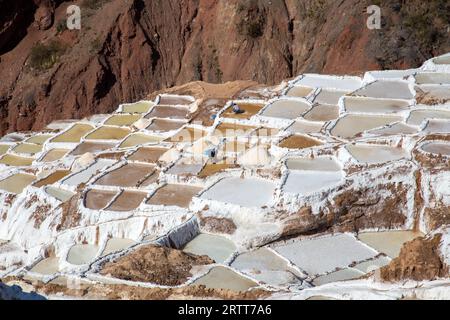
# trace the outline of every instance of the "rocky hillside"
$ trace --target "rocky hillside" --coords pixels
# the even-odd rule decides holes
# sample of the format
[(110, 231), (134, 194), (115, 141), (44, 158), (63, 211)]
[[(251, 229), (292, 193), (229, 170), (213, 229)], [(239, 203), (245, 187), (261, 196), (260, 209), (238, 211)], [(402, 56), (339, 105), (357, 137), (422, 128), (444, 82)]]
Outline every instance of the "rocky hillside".
[[(450, 51), (449, 28), (450, 3), (445, 0), (422, 1), (418, 0), (300, 0), (296, 1), (286, 0), (86, 0), (73, 1), (51, 0), (0, 0), (2, 11), (0, 25), (0, 133), (40, 129), (54, 119), (79, 118), (95, 113), (109, 112), (115, 109), (119, 102), (136, 100), (153, 91), (196, 80), (218, 83), (236, 79), (250, 80), (271, 84), (301, 72), (356, 73), (369, 69), (417, 67), (426, 58)], [(366, 7), (372, 3), (382, 7), (382, 29), (370, 31), (366, 26)], [(65, 23), (67, 6), (74, 3), (81, 7), (81, 30), (68, 30)]]

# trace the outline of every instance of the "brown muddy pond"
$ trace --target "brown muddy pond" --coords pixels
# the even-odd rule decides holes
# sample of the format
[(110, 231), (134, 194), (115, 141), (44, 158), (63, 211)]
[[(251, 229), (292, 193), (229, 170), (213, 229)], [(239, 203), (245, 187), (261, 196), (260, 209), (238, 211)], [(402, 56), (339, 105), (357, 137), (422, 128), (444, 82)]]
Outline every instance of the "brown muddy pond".
[(237, 114), (233, 112), (232, 107), (227, 108), (223, 113), (221, 116), (225, 118), (240, 119), (248, 119), (254, 115), (255, 115), (261, 111), (261, 110), (264, 106), (264, 104), (249, 103), (241, 103), (237, 102), (236, 104), (238, 105), (243, 112), (241, 113), (237, 113)]
[(57, 170), (43, 179), (40, 180), (33, 184), (33, 186), (38, 188), (41, 187), (45, 186), (50, 185), (60, 180), (70, 174), (72, 172), (69, 170)]
[(169, 95), (171, 96), (160, 96), (159, 105), (189, 105), (193, 103), (194, 101), (191, 97), (183, 96), (173, 96)]
[(164, 131), (162, 132), (176, 130), (181, 128), (186, 122), (182, 121), (178, 121), (166, 119), (154, 119), (151, 123), (146, 129), (150, 131)]
[(142, 147), (126, 158), (131, 161), (136, 161), (152, 163), (156, 163), (163, 154), (169, 150), (168, 148), (160, 147)]
[(69, 154), (75, 156), (82, 155), (89, 152), (90, 153), (94, 153), (94, 154), (105, 150), (113, 148), (116, 144), (117, 143), (99, 143), (86, 141), (81, 143)]
[(116, 191), (109, 191), (101, 190), (91, 189), (85, 194), (84, 201), (84, 206), (87, 208), (94, 210), (100, 210), (104, 208), (114, 197), (117, 193)]
[(129, 163), (117, 169), (111, 171), (107, 173), (95, 181), (95, 184), (100, 185), (112, 186), (129, 187), (137, 187), (142, 180), (148, 175), (156, 170), (154, 165), (149, 165), (133, 163)]
[(286, 138), (279, 143), (279, 146), (283, 148), (294, 149), (302, 149), (321, 145), (323, 144), (322, 142), (316, 139), (307, 136), (301, 135), (292, 135), (287, 138)]
[(198, 175), (199, 178), (206, 178), (210, 176), (213, 176), (214, 174), (222, 172), (228, 169), (238, 168), (239, 166), (235, 164), (229, 163), (225, 161), (221, 162), (215, 163), (209, 163), (205, 165)]
[(247, 278), (241, 276), (235, 272), (227, 268), (219, 266), (212, 269), (204, 276), (196, 280), (192, 285), (203, 285), (207, 288), (221, 289), (230, 290), (238, 292), (246, 291), (253, 287), (257, 286), (257, 283)]
[(202, 188), (186, 185), (172, 184), (168, 184), (157, 190), (146, 203), (150, 205), (155, 205), (176, 206), (187, 209), (193, 197), (200, 192)]
[(114, 200), (114, 202), (110, 204), (106, 210), (113, 211), (121, 212), (125, 212), (134, 210), (138, 208), (147, 195), (148, 194), (144, 192), (124, 191)]

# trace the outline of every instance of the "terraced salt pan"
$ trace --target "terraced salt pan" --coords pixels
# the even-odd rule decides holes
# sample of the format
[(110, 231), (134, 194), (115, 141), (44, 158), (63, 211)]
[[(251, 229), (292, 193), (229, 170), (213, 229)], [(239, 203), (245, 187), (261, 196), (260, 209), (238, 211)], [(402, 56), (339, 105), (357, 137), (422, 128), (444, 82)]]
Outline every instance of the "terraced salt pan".
[(191, 142), (196, 141), (206, 136), (207, 132), (204, 130), (196, 128), (190, 127), (186, 127), (181, 130), (175, 134), (171, 137), (169, 139), (170, 142)]
[(103, 251), (101, 255), (104, 256), (109, 254), (115, 252), (121, 251), (137, 243), (137, 242), (134, 241), (130, 239), (120, 238), (112, 238), (108, 240), (104, 250)]
[(111, 165), (111, 161), (106, 160), (102, 159), (100, 159), (85, 169), (77, 173), (70, 176), (61, 182), (64, 184), (72, 186), (78, 186), (79, 184), (88, 182), (91, 177), (101, 170), (102, 170), (110, 165)]
[(435, 64), (442, 65), (450, 64), (450, 55), (442, 55), (444, 56), (437, 57), (433, 59), (433, 61)]
[(364, 245), (352, 236), (347, 234), (339, 234), (335, 235), (304, 240), (298, 240), (277, 244), (273, 247), (276, 251), (306, 272), (311, 275), (323, 274), (333, 271), (338, 268), (344, 268), (355, 262), (363, 261), (372, 258), (378, 254), (376, 251)]
[(130, 135), (120, 144), (119, 148), (126, 148), (135, 147), (135, 146), (148, 144), (160, 142), (162, 138), (155, 136), (148, 135), (141, 133), (134, 133)]
[(237, 249), (235, 244), (230, 240), (224, 237), (216, 235), (208, 234), (200, 234), (189, 242), (186, 245), (183, 249), (185, 252), (197, 255), (207, 255), (217, 263), (222, 263), (230, 257)]
[(8, 145), (0, 145), (0, 155), (4, 155), (9, 149), (12, 146)]
[(128, 163), (118, 168), (108, 172), (95, 181), (94, 183), (98, 185), (110, 186), (129, 187), (137, 187), (142, 180), (148, 175), (156, 171), (155, 165), (150, 165), (135, 163)]
[(293, 170), (321, 171), (338, 171), (342, 170), (342, 166), (337, 160), (332, 157), (319, 157), (314, 159), (308, 158), (291, 158), (287, 159), (286, 164), (288, 169)]
[(392, 259), (386, 256), (380, 256), (375, 258), (355, 265), (353, 268), (358, 270), (364, 273), (368, 273), (378, 269), (389, 264)]
[(154, 103), (149, 101), (141, 101), (136, 103), (128, 104), (123, 104), (121, 108), (121, 112), (126, 113), (142, 113), (142, 114), (146, 113), (153, 107)]
[(315, 88), (325, 88), (342, 90), (349, 91), (353, 91), (361, 87), (362, 81), (360, 78), (354, 77), (339, 77), (323, 75), (315, 74), (305, 74), (300, 80), (296, 81), (296, 85), (300, 85)]
[(127, 158), (128, 160), (133, 161), (138, 161), (142, 162), (155, 163), (159, 160), (161, 156), (169, 150), (168, 148), (160, 147), (141, 147)]
[(352, 95), (357, 96), (362, 96), (375, 98), (396, 99), (414, 99), (414, 96), (412, 92), (409, 87), (409, 82), (405, 81), (385, 80), (377, 80), (354, 92)]
[(180, 175), (197, 175), (202, 169), (204, 165), (204, 163), (200, 162), (194, 162), (190, 159), (186, 160), (182, 159), (178, 162), (167, 171), (167, 174)]
[(116, 144), (117, 143), (109, 143), (93, 142), (85, 141), (81, 143), (69, 154), (76, 156), (81, 155), (82, 155), (89, 152), (94, 154), (105, 150), (113, 148)]
[(60, 159), (64, 157), (70, 150), (66, 149), (52, 149), (46, 153), (44, 157), (39, 161), (41, 162), (52, 162)]
[(283, 259), (268, 249), (263, 247), (253, 251), (244, 253), (238, 256), (230, 266), (249, 275), (253, 278), (264, 283), (275, 286), (280, 286), (298, 283), (297, 271), (293, 270), (293, 268), (288, 265), (287, 261)]
[(160, 98), (158, 105), (189, 105), (196, 101), (195, 100), (194, 98), (190, 96), (170, 95), (161, 95)]
[(362, 115), (348, 114), (338, 120), (335, 126), (331, 129), (331, 134), (344, 138), (351, 138), (364, 131), (388, 125), (389, 124), (403, 120), (402, 116), (386, 115), (382, 116), (374, 115)]
[(304, 119), (311, 121), (329, 121), (337, 119), (339, 116), (339, 107), (336, 105), (317, 104), (319, 105), (316, 105), (309, 111), (304, 115)]
[(365, 113), (394, 113), (404, 111), (409, 109), (410, 102), (406, 100), (384, 99), (379, 99), (360, 97), (345, 97), (343, 101), (346, 112)]
[(320, 276), (313, 280), (313, 285), (318, 286), (333, 282), (349, 280), (358, 278), (364, 275), (364, 273), (356, 269), (350, 268), (346, 269), (345, 269), (334, 272), (326, 275)]
[(70, 248), (67, 258), (67, 262), (68, 262), (74, 265), (82, 265), (90, 263), (95, 257), (99, 251), (99, 247), (95, 245), (85, 244), (81, 244), (79, 245), (75, 245)]
[(294, 134), (282, 140), (279, 144), (279, 146), (283, 148), (294, 149), (301, 149), (308, 148), (321, 145), (323, 144), (320, 140), (304, 135)]
[(213, 133), (214, 136), (235, 137), (239, 137), (246, 136), (250, 135), (251, 132), (257, 128), (253, 126), (242, 125), (235, 123), (225, 123), (221, 122), (215, 129)]
[(116, 196), (117, 192), (115, 191), (110, 191), (91, 189), (85, 194), (84, 201), (84, 206), (89, 209), (96, 210), (100, 210), (106, 207), (107, 204), (111, 202), (112, 199)]
[(72, 172), (69, 170), (56, 170), (56, 171), (52, 173), (43, 179), (40, 180), (33, 184), (33, 186), (39, 188), (45, 186), (50, 185), (60, 180), (70, 174)]
[(24, 154), (33, 155), (42, 151), (42, 145), (33, 144), (27, 143), (21, 143), (14, 147), (13, 150), (14, 152)]
[(312, 93), (314, 90), (314, 89), (310, 87), (300, 86), (294, 86), (288, 90), (286, 94), (286, 96), (293, 97), (305, 97)]
[(320, 132), (323, 126), (323, 123), (313, 122), (309, 121), (297, 120), (289, 126), (286, 130), (286, 132), (295, 134), (300, 133), (308, 134), (309, 133), (316, 133)]
[(398, 160), (404, 158), (409, 158), (408, 152), (404, 149), (397, 147), (386, 146), (382, 145), (366, 144), (350, 144), (345, 147), (350, 153), (358, 162), (372, 164), (379, 163), (383, 163)]
[(205, 165), (198, 175), (199, 178), (206, 178), (215, 174), (223, 171), (229, 169), (237, 168), (239, 167), (235, 164), (231, 163), (227, 163), (226, 161), (221, 161), (223, 162), (213, 163), (209, 163)]
[(311, 108), (311, 105), (305, 101), (301, 101), (286, 99), (279, 99), (274, 102), (264, 109), (260, 115), (268, 117), (273, 117), (287, 119), (294, 119), (299, 117), (305, 112)]
[(385, 126), (386, 127), (380, 128), (379, 128), (368, 131), (371, 134), (383, 136), (381, 135), (407, 135), (416, 133), (418, 131), (417, 127), (411, 126), (403, 122), (398, 122), (393, 124)]
[(160, 118), (181, 119), (188, 119), (189, 113), (189, 109), (184, 107), (165, 106), (161, 105), (158, 105), (153, 108), (151, 112), (144, 117), (148, 119), (153, 118)]
[(203, 285), (207, 288), (222, 289), (232, 290), (237, 292), (246, 291), (251, 288), (257, 286), (257, 283), (247, 278), (243, 277), (231, 270), (227, 268), (219, 266), (212, 269), (204, 276), (196, 280), (192, 285)]
[(69, 129), (58, 135), (51, 140), (51, 142), (58, 143), (56, 142), (63, 143), (76, 143), (80, 142), (81, 138), (83, 137), (89, 132), (94, 129), (94, 127), (88, 124), (76, 123), (78, 124), (75, 124)]
[(421, 84), (450, 84), (450, 74), (446, 73), (428, 72), (420, 72), (415, 75), (416, 83), (420, 85)]
[(450, 143), (442, 141), (443, 142), (436, 141), (434, 142), (428, 142), (422, 145), (421, 149), (426, 152), (427, 152), (440, 155), (450, 156)]
[(436, 102), (443, 102), (447, 103), (450, 98), (450, 85), (443, 85), (423, 84), (425, 85), (420, 85), (416, 87), (416, 91), (418, 92), (422, 91), (422, 93), (426, 95), (426, 98), (430, 98), (436, 100), (438, 101)]
[(37, 144), (42, 145), (51, 138), (54, 136), (52, 135), (40, 134), (42, 135), (36, 135), (31, 137), (24, 141), (27, 143)]
[(97, 129), (86, 136), (85, 139), (90, 140), (121, 140), (131, 133), (131, 130), (127, 128), (121, 127), (115, 127), (104, 126), (97, 128)]
[(222, 114), (222, 117), (226, 118), (239, 119), (249, 119), (253, 116), (260, 112), (261, 110), (264, 106), (264, 104), (254, 103), (250, 103), (236, 102), (242, 112), (240, 113), (234, 113), (231, 106), (226, 109)]
[(146, 198), (147, 194), (146, 192), (123, 191), (106, 209), (110, 211), (125, 212), (132, 211), (138, 208), (145, 198)]
[(357, 236), (361, 241), (372, 247), (380, 252), (384, 253), (392, 258), (396, 258), (399, 254), (400, 250), (404, 243), (412, 240), (418, 237), (423, 236), (423, 233), (419, 232), (409, 231), (383, 231), (381, 232), (367, 232), (361, 233)]
[(256, 178), (247, 178), (243, 179), (234, 177), (229, 178), (225, 178), (219, 181), (201, 195), (201, 199), (208, 199), (226, 203), (234, 204), (245, 207), (261, 207), (267, 204), (272, 199), (275, 188), (275, 184), (268, 181)]
[(282, 189), (284, 192), (304, 195), (308, 195), (319, 191), (324, 189), (333, 187), (339, 184), (343, 181), (343, 176), (342, 172), (338, 171), (291, 171), (288, 176), (284, 185)]
[(26, 138), (22, 135), (17, 133), (10, 133), (0, 138), (0, 141), (3, 142), (20, 142), (24, 140)]
[(157, 131), (157, 132), (161, 131), (165, 132), (166, 131), (170, 131), (179, 129), (185, 125), (186, 121), (179, 121), (167, 119), (153, 119), (151, 123), (146, 129), (150, 131)]
[(450, 110), (428, 109), (418, 109), (420, 110), (415, 110), (411, 112), (409, 118), (407, 119), (407, 123), (411, 125), (421, 126), (422, 122), (428, 119), (450, 119)]
[(36, 264), (30, 271), (31, 272), (40, 274), (45, 275), (51, 275), (56, 273), (59, 272), (59, 258), (55, 257), (52, 257), (44, 259)]
[(118, 115), (114, 115), (107, 119), (104, 123), (105, 125), (122, 126), (130, 126), (137, 121), (143, 116), (139, 114), (137, 115), (132, 115), (120, 114)]
[(344, 90), (334, 90), (322, 89), (319, 93), (314, 99), (314, 103), (324, 104), (333, 105), (337, 105), (341, 97), (351, 92), (352, 91)]
[(75, 193), (58, 188), (50, 186), (48, 186), (45, 188), (45, 192), (55, 198), (62, 202), (66, 202), (67, 201), (75, 195)]
[(0, 160), (0, 163), (3, 164), (10, 166), (15, 166), (19, 167), (24, 166), (30, 166), (34, 160), (33, 158), (23, 157), (10, 154), (4, 154)]
[(168, 184), (160, 188), (156, 191), (146, 203), (150, 205), (155, 205), (176, 206), (187, 209), (193, 197), (200, 192), (202, 188), (186, 185), (172, 184)]
[(450, 133), (450, 119), (446, 120), (436, 119), (432, 119), (427, 122), (427, 123), (423, 130), (423, 132), (432, 133)]
[(0, 189), (11, 193), (20, 194), (23, 190), (25, 188), (29, 185), (34, 181), (37, 179), (34, 175), (22, 173), (18, 173), (7, 177), (7, 178), (0, 181)]
[(240, 153), (246, 150), (251, 146), (248, 142), (240, 141), (236, 139), (230, 140), (228, 139), (222, 146), (220, 150), (223, 152), (228, 153)]

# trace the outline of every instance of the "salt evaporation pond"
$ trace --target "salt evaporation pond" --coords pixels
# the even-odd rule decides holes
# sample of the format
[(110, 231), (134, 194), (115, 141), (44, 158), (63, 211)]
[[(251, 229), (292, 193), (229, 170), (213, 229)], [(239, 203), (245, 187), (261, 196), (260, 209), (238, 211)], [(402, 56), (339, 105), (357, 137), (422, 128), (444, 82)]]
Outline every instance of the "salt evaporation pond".
[(292, 100), (288, 99), (279, 99), (274, 102), (264, 109), (261, 114), (262, 116), (279, 118), (288, 119), (294, 119), (301, 116), (306, 111), (312, 107), (305, 101)]
[(70, 154), (75, 156), (82, 155), (86, 153), (96, 153), (109, 149), (113, 148), (116, 144), (117, 143), (102, 143), (85, 141), (85, 142), (80, 143)]
[(161, 97), (160, 95), (159, 105), (188, 105), (192, 104), (195, 100), (191, 97), (190, 96), (170, 95), (162, 95)]
[(230, 240), (222, 236), (215, 235), (209, 234), (200, 234), (189, 242), (186, 245), (183, 249), (185, 252), (197, 255), (207, 255), (217, 263), (222, 263), (232, 255), (237, 249), (235, 244)]
[(379, 253), (366, 246), (350, 235), (346, 234), (336, 234), (338, 235), (327, 236), (303, 240), (295, 240), (284, 243), (276, 244), (274, 247), (275, 250), (310, 275), (317, 275), (331, 272), (338, 268), (344, 268), (355, 262), (365, 261), (375, 256)]
[(330, 273), (326, 275), (323, 275), (318, 277), (313, 280), (313, 285), (318, 286), (333, 282), (349, 280), (358, 278), (364, 275), (364, 273), (356, 269), (350, 268), (346, 269), (345, 269)]
[(26, 166), (30, 166), (34, 160), (34, 158), (23, 157), (10, 154), (6, 154), (0, 159), (0, 163), (3, 164), (10, 166), (19, 166), (17, 167)]
[(101, 256), (105, 256), (111, 253), (121, 251), (137, 243), (133, 240), (124, 238), (112, 238), (108, 240), (104, 250), (103, 251), (101, 255)]
[(59, 188), (51, 187), (53, 186), (49, 186), (45, 188), (45, 192), (51, 196), (57, 199), (62, 202), (66, 202), (67, 201), (75, 195), (76, 194)]
[(115, 191), (108, 191), (102, 190), (90, 189), (90, 190), (86, 192), (84, 199), (84, 206), (89, 209), (96, 210), (100, 210), (106, 207), (107, 204), (111, 202), (112, 199), (116, 196), (117, 192)]
[(130, 135), (120, 144), (119, 148), (128, 148), (151, 143), (156, 143), (162, 140), (160, 139), (162, 138), (141, 133), (134, 133)]
[(316, 133), (320, 132), (323, 126), (323, 123), (318, 122), (314, 122), (301, 120), (297, 120), (289, 126), (286, 130), (286, 132), (295, 134), (299, 133), (301, 134)]
[(201, 195), (201, 199), (207, 199), (221, 202), (234, 204), (245, 207), (261, 207), (267, 204), (272, 199), (275, 188), (275, 184), (269, 181), (256, 178), (247, 178), (243, 179), (234, 177), (229, 178), (225, 178), (219, 181)]
[(393, 124), (385, 126), (386, 127), (380, 128), (379, 128), (368, 131), (370, 134), (387, 136), (388, 135), (397, 135), (402, 134), (407, 135), (416, 133), (418, 131), (417, 127), (411, 126), (403, 122), (398, 122)]
[(343, 181), (343, 173), (340, 171), (298, 171), (294, 170), (289, 173), (285, 183), (282, 189), (284, 192), (304, 195), (309, 195), (316, 192), (329, 188), (336, 186)]
[(400, 250), (404, 243), (412, 240), (418, 237), (423, 236), (423, 233), (419, 232), (411, 231), (382, 231), (380, 232), (368, 232), (360, 233), (358, 237), (361, 241), (372, 247), (380, 252), (384, 253), (392, 258), (396, 258), (399, 254)]
[(414, 96), (412, 92), (409, 87), (409, 82), (405, 81), (385, 80), (377, 80), (358, 90), (351, 95), (358, 96), (362, 96), (375, 98), (396, 99), (414, 99)]
[(227, 123), (221, 122), (215, 129), (213, 133), (214, 136), (234, 137), (241, 136), (246, 136), (250, 135), (251, 132), (257, 128), (253, 126), (243, 125), (242, 125), (235, 123)]
[(64, 157), (70, 150), (66, 149), (52, 149), (46, 153), (44, 157), (39, 161), (43, 162), (52, 162), (60, 159)]
[(323, 144), (320, 140), (310, 137), (306, 135), (296, 134), (294, 134), (284, 139), (279, 143), (279, 147), (283, 148), (294, 149), (301, 149), (308, 148), (321, 145)]
[(142, 101), (138, 102), (130, 104), (126, 104), (122, 105), (122, 112), (125, 113), (147, 113), (150, 109), (154, 105), (153, 102), (147, 101)]
[(347, 112), (352, 112), (359, 113), (357, 112), (366, 113), (392, 113), (404, 111), (409, 109), (410, 102), (406, 100), (382, 99), (367, 98), (359, 97), (344, 97), (344, 107)]
[(77, 173), (70, 176), (64, 180), (63, 179), (63, 184), (74, 186), (77, 186), (82, 183), (86, 183), (89, 179), (99, 171), (111, 165), (111, 162), (107, 160), (101, 159), (99, 159), (93, 164)]
[(361, 87), (362, 82), (360, 78), (354, 77), (334, 77), (325, 75), (313, 74), (305, 74), (301, 79), (296, 82), (296, 85), (300, 85), (305, 86), (316, 88), (325, 88), (336, 89), (340, 90), (353, 91)]
[(427, 124), (423, 130), (423, 132), (430, 133), (450, 133), (450, 120), (444, 120), (432, 119), (427, 122)]
[(53, 137), (53, 135), (39, 134), (41, 135), (36, 135), (29, 138), (24, 142), (28, 143), (37, 144), (42, 145), (48, 140)]
[(123, 126), (130, 126), (137, 121), (143, 116), (139, 114), (137, 115), (132, 115), (120, 114), (118, 115), (114, 115), (110, 117), (106, 120), (104, 124), (106, 125)]
[(304, 115), (304, 119), (311, 121), (329, 121), (337, 119), (339, 116), (339, 107), (334, 105), (321, 104), (317, 105), (316, 105), (309, 111)]
[(137, 161), (151, 163), (156, 163), (162, 155), (168, 151), (169, 150), (168, 148), (158, 147), (141, 147), (127, 158), (128, 160), (133, 161)]
[(362, 115), (350, 114), (339, 119), (334, 127), (332, 128), (331, 133), (333, 135), (345, 138), (351, 138), (362, 132), (379, 127), (385, 126), (391, 123), (398, 122), (404, 119), (400, 116), (390, 116), (386, 115), (382, 116), (372, 115)]
[(160, 188), (156, 191), (146, 203), (150, 205), (154, 205), (177, 206), (183, 208), (188, 208), (192, 198), (202, 190), (202, 188), (186, 185), (172, 184), (168, 184)]
[(406, 150), (398, 147), (394, 147), (382, 145), (366, 144), (352, 144), (345, 146), (350, 153), (358, 162), (370, 164), (383, 163), (391, 161), (395, 161), (404, 158), (409, 158), (409, 155)]
[(5, 179), (0, 181), (0, 189), (4, 190), (11, 193), (20, 194), (23, 190), (25, 188), (29, 185), (34, 181), (36, 180), (36, 177), (33, 175), (22, 173), (18, 173), (8, 177)]
[(95, 245), (87, 244), (78, 244), (80, 245), (75, 245), (71, 247), (68, 253), (67, 260), (70, 264), (77, 265), (84, 265), (90, 263), (96, 256), (99, 250), (99, 247)]
[(358, 270), (364, 273), (368, 273), (378, 269), (389, 264), (391, 260), (392, 259), (386, 256), (380, 256), (373, 259), (356, 264), (353, 268)]
[(86, 136), (85, 139), (90, 140), (121, 140), (131, 133), (131, 131), (129, 128), (121, 127), (105, 126), (104, 126), (97, 128), (97, 129)]
[(105, 209), (110, 211), (125, 212), (133, 211), (133, 210), (137, 209), (146, 197), (148, 193), (144, 192), (124, 191)]
[(232, 109), (232, 107), (227, 108), (222, 115), (222, 117), (226, 118), (239, 119), (249, 119), (253, 116), (260, 112), (261, 110), (264, 106), (264, 104), (250, 103), (244, 103), (236, 102), (242, 112), (240, 113), (235, 113)]
[(33, 155), (38, 153), (42, 151), (42, 145), (27, 143), (21, 143), (14, 147), (13, 150), (14, 152), (24, 154)]
[(8, 145), (0, 145), (0, 155), (2, 155), (6, 153), (9, 149), (12, 146)]
[(347, 90), (334, 90), (322, 89), (319, 93), (314, 99), (314, 103), (324, 104), (333, 105), (337, 105), (341, 97), (346, 95), (347, 94), (351, 92)]
[(342, 170), (342, 165), (335, 158), (331, 157), (318, 157), (316, 158), (291, 158), (287, 159), (286, 164), (288, 169), (293, 170), (298, 170), (319, 171), (338, 171)]
[(189, 109), (184, 107), (181, 107), (167, 106), (158, 105), (153, 108), (149, 114), (144, 117), (148, 119), (153, 118), (161, 118), (182, 119), (187, 119), (189, 114)]
[(234, 268), (249, 275), (256, 280), (266, 283), (270, 285), (279, 286), (294, 284), (300, 282), (296, 274), (298, 272), (288, 265), (288, 262), (280, 257), (270, 250), (264, 247), (256, 250), (244, 253), (238, 256), (231, 265)]
[(154, 119), (151, 123), (146, 129), (150, 131), (160, 131), (164, 132), (168, 131), (177, 130), (181, 128), (182, 126), (186, 124), (186, 122), (184, 121), (178, 121), (167, 119)]
[(142, 182), (145, 177), (155, 171), (155, 166), (150, 164), (128, 163), (118, 168), (108, 172), (95, 181), (95, 184), (100, 185), (110, 186), (131, 187), (137, 187), (141, 181)]
[(95, 128), (91, 125), (78, 123), (74, 125), (71, 128), (57, 136), (52, 139), (51, 142), (53, 142), (58, 143), (56, 142), (65, 143), (76, 143), (80, 142), (81, 138), (87, 134), (89, 132)]
[(450, 110), (428, 109), (419, 109), (421, 110), (417, 110), (411, 111), (409, 118), (407, 119), (407, 123), (409, 124), (418, 126), (422, 124), (422, 122), (428, 119), (433, 119), (437, 118), (442, 119), (450, 119)]
[(257, 283), (247, 278), (241, 276), (235, 272), (227, 268), (219, 266), (212, 269), (204, 276), (194, 281), (193, 285), (203, 285), (207, 288), (216, 289), (225, 289), (235, 291), (237, 292), (246, 291), (251, 288), (257, 286)]
[(294, 87), (290, 88), (286, 94), (286, 96), (293, 97), (305, 97), (307, 96), (314, 91), (314, 89), (309, 87), (301, 86), (292, 86)]
[(433, 141), (435, 142), (429, 142), (424, 144), (421, 148), (423, 151), (435, 154), (440, 155), (450, 156), (450, 143), (442, 141), (443, 142), (437, 141)]
[(52, 173), (43, 179), (40, 180), (33, 184), (33, 186), (39, 188), (45, 186), (50, 185), (60, 180), (72, 172), (69, 170), (56, 170), (56, 171)]
[(428, 72), (420, 72), (422, 73), (418, 73), (415, 75), (416, 83), (420, 85), (421, 84), (450, 84), (450, 76), (448, 73)]
[(56, 273), (59, 272), (59, 258), (55, 257), (51, 257), (42, 260), (35, 265), (30, 271), (31, 272), (40, 274), (45, 275), (51, 275)]

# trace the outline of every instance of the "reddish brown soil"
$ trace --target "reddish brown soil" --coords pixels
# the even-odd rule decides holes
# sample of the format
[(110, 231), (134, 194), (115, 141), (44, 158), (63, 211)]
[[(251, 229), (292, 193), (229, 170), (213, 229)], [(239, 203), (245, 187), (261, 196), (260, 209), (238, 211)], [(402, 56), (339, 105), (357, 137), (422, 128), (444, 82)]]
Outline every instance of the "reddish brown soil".
[(449, 266), (446, 266), (442, 260), (440, 254), (439, 247), (441, 239), (441, 234), (438, 234), (431, 238), (426, 238), (420, 237), (404, 244), (398, 257), (392, 260), (390, 264), (382, 268), (380, 274), (382, 280), (392, 282), (410, 279), (418, 281), (427, 280), (432, 280), (441, 277), (448, 277), (450, 274)]
[(101, 274), (106, 275), (125, 280), (156, 283), (162, 285), (181, 285), (191, 276), (190, 271), (194, 265), (205, 265), (215, 262), (206, 256), (201, 256), (189, 255), (180, 250), (151, 245), (141, 247), (135, 251), (125, 256), (120, 258), (116, 261), (107, 263), (101, 271)]
[(205, 232), (216, 233), (229, 234), (233, 234), (237, 228), (235, 224), (232, 220), (227, 218), (209, 217), (205, 217), (200, 214), (199, 216), (200, 218), (200, 224), (203, 230), (207, 231)]

